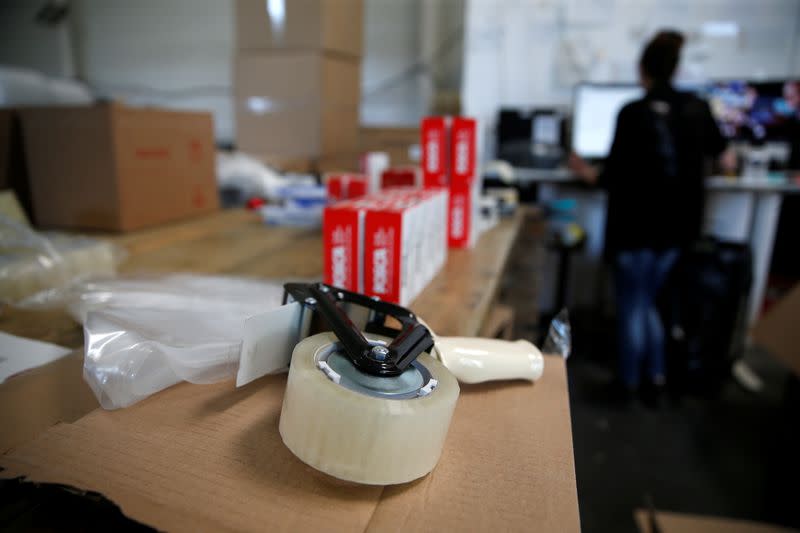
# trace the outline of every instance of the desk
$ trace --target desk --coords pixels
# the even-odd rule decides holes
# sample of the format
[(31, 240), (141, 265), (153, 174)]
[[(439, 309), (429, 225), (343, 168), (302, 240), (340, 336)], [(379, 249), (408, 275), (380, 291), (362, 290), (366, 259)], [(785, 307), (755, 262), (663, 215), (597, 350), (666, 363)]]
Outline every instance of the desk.
[[(794, 182), (768, 179), (753, 180), (715, 176), (705, 180), (707, 195), (703, 232), (722, 240), (749, 244), (753, 255), (753, 281), (749, 295), (748, 323), (752, 325), (758, 318), (764, 296), (783, 195), (800, 193), (800, 185)], [(577, 198), (576, 220), (587, 230), (587, 243), (584, 251), (574, 262), (569, 281), (572, 293), (568, 300), (570, 306), (594, 306), (601, 302), (604, 294), (600, 272), (600, 266), (604, 243), (604, 231), (606, 216), (606, 199), (604, 191), (586, 187), (566, 168), (547, 170), (515, 168), (515, 174), (521, 183), (539, 183), (539, 200), (545, 202), (567, 197)], [(552, 309), (553, 294), (543, 290), (540, 296), (540, 309)], [(545, 280), (555, 279), (555, 260), (549, 256), (544, 271)], [(546, 286), (554, 283), (545, 281)]]
[[(434, 473), (414, 483), (395, 487), (342, 486), (307, 468), (283, 447), (276, 429), (286, 376), (267, 376), (237, 390), (231, 382), (208, 385), (179, 384), (127, 409), (113, 411), (95, 410), (69, 423), (58, 424), (0, 457), (5, 476), (19, 475), (96, 490), (117, 502), (128, 516), (166, 530), (328, 529), (366, 531), (392, 529), (427, 530), (508, 529), (550, 531), (579, 531), (579, 525), (565, 365), (563, 360), (547, 355), (544, 376), (535, 384), (520, 382), (463, 386), (442, 458)], [(131, 252), (122, 272), (183, 271), (277, 277), (318, 277), (321, 271), (321, 238), (317, 231), (266, 227), (252, 214), (235, 211), (117, 238)], [(476, 335), (497, 293), (505, 264), (520, 228), (521, 214), (484, 233), (473, 251), (451, 251), (445, 268), (410, 306), (439, 334)], [(74, 331), (36, 323), (35, 315), (4, 309), (0, 329), (16, 333), (22, 329), (55, 340), (76, 341)], [(9, 410), (18, 412), (25, 381), (36, 374), (17, 376), (0, 387), (0, 423), (11, 428)], [(56, 377), (80, 381), (80, 358), (73, 357)], [(56, 409), (47, 410), (47, 426), (63, 419)], [(10, 384), (17, 385), (16, 401), (4, 394)], [(53, 403), (70, 403), (55, 395)]]

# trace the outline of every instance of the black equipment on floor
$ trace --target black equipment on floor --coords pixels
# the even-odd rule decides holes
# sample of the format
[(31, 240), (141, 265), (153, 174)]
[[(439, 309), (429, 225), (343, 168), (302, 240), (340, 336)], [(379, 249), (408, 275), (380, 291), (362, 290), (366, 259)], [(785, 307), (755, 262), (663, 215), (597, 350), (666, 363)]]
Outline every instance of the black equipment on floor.
[(732, 361), (742, 352), (746, 330), (749, 292), (752, 281), (752, 256), (749, 245), (721, 241), (708, 238), (699, 241), (683, 254), (662, 292), (661, 302), (668, 342), (667, 351), (668, 379), (670, 385), (680, 391), (714, 394), (729, 374)]

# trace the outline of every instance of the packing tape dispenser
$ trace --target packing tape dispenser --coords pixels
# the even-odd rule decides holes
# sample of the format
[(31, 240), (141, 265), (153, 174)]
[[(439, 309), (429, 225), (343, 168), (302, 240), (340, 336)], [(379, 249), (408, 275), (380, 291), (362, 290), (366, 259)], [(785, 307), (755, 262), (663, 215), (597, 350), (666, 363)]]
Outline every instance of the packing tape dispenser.
[(289, 364), (289, 375), (278, 429), (285, 444), (302, 462), (337, 478), (358, 483), (381, 485), (409, 482), (429, 473), (438, 462), (459, 393), (458, 380), (467, 383), (503, 379), (537, 379), (543, 372), (543, 358), (538, 349), (529, 342), (459, 337), (437, 337), (408, 308), (320, 283), (290, 283), (285, 285), (284, 306), (250, 319), (246, 329), (259, 335), (245, 335), (237, 378), (237, 386)]

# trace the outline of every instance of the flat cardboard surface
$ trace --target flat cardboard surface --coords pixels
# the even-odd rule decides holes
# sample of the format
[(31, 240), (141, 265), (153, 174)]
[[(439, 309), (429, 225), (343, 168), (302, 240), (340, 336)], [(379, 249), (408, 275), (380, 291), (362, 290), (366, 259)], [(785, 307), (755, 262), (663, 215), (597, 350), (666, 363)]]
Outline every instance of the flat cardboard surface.
[[(363, 40), (363, 0), (291, 0), (276, 4), (259, 0), (237, 0), (235, 4), (236, 12), (236, 47), (241, 51), (286, 50), (326, 51), (349, 55), (356, 58), (362, 56)], [(270, 11), (270, 4), (283, 6), (282, 10)]]
[(265, 377), (237, 390), (231, 382), (213, 385), (179, 384), (128, 409), (113, 411), (96, 410), (76, 422), (59, 424), (0, 459), (4, 477), (25, 475), (34, 480), (58, 482), (98, 491), (115, 501), (129, 517), (169, 531), (218, 530), (449, 531), (477, 530), (580, 531), (565, 366), (561, 358), (546, 357), (545, 373), (538, 383), (516, 382), (463, 386), (442, 457), (433, 473), (411, 484), (383, 488), (346, 484), (315, 471), (295, 458), (282, 443), (277, 429), (286, 375)]
[(4, 453), (15, 447), (31, 440), (48, 428), (59, 422), (73, 422), (99, 406), (93, 394), (82, 378), (83, 366), (83, 349), (43, 366), (38, 367), (10, 378), (0, 386), (0, 452)]
[[(796, 530), (761, 523), (717, 517), (712, 517), (660, 511), (656, 511), (655, 517), (660, 533), (791, 533)], [(649, 512), (640, 509), (635, 511), (635, 520), (641, 533), (656, 533), (650, 526)]]
[(800, 376), (800, 329), (798, 325), (798, 317), (800, 317), (800, 284), (797, 284), (763, 317), (757, 321), (751, 332), (753, 340), (765, 348), (797, 376)]
[(31, 184), (35, 223), (41, 227), (128, 231), (210, 212), (218, 209), (218, 197), (215, 178), (213, 125), (210, 113), (128, 108), (117, 103), (90, 106), (27, 108), (21, 111), (26, 157)]
[(415, 165), (420, 161), (411, 159), (410, 147), (420, 144), (420, 131), (418, 127), (360, 127), (360, 147), (362, 152), (375, 151), (388, 152), (392, 167)]
[(236, 140), (238, 148), (251, 154), (266, 154), (282, 158), (315, 157), (332, 153), (353, 152), (357, 151), (359, 130), (360, 66), (359, 61), (313, 52), (241, 53), (236, 59), (235, 86)]

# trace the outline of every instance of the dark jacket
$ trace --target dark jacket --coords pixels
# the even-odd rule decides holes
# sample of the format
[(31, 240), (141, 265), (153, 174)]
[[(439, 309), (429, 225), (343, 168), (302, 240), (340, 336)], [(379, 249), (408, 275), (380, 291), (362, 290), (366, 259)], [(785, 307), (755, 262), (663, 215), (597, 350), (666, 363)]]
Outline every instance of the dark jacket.
[(620, 250), (648, 248), (657, 249), (686, 246), (699, 236), (702, 224), (704, 201), (704, 180), (710, 157), (721, 153), (727, 145), (711, 114), (708, 104), (693, 95), (662, 87), (648, 92), (646, 96), (623, 107), (618, 116), (613, 144), (598, 183), (608, 191), (608, 203), (606, 231), (606, 257), (612, 257)]

